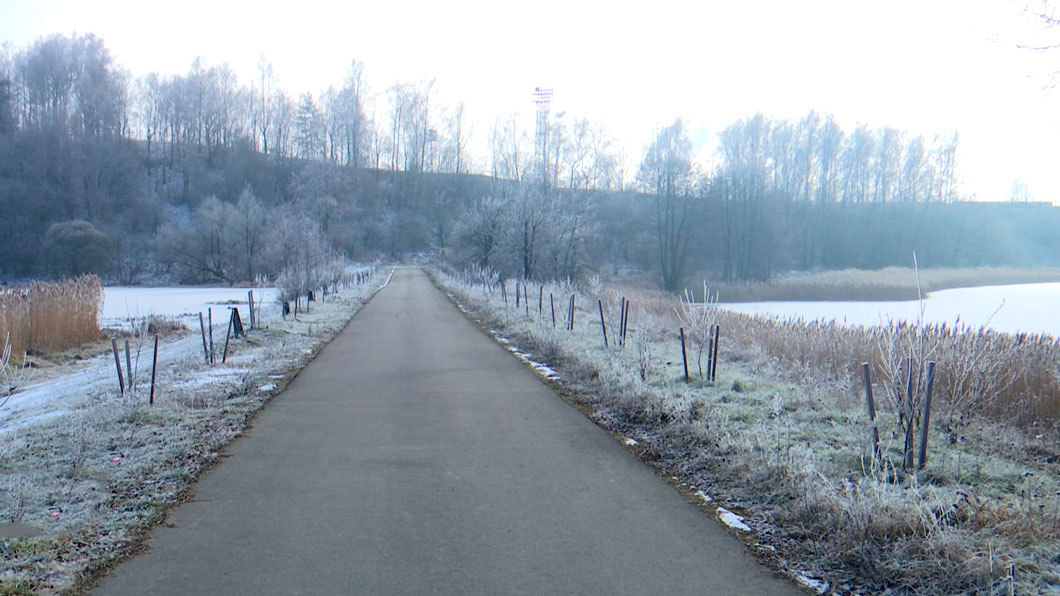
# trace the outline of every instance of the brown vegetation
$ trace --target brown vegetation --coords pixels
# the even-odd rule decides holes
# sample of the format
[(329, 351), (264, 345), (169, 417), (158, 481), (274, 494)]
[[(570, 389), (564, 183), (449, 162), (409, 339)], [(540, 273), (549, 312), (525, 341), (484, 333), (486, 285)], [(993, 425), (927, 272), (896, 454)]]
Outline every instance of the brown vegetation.
[[(778, 277), (768, 282), (717, 283), (711, 285), (711, 290), (718, 292), (720, 302), (805, 301), (885, 301), (918, 299), (917, 274), (912, 268), (888, 267), (880, 270), (847, 269), (810, 274)], [(1060, 268), (1036, 268), (1026, 269), (1003, 267), (977, 267), (973, 268), (957, 268), (923, 269), (919, 272), (922, 291), (929, 292), (952, 288), (1029, 283), (1060, 282)]]
[(41, 354), (62, 350), (99, 339), (101, 332), (98, 323), (103, 301), (103, 289), (99, 278), (94, 275), (85, 275), (77, 278), (53, 283), (37, 282), (24, 286), (9, 288), (0, 288), (0, 338), (8, 337), (14, 356), (12, 361), (21, 360), (22, 354)]

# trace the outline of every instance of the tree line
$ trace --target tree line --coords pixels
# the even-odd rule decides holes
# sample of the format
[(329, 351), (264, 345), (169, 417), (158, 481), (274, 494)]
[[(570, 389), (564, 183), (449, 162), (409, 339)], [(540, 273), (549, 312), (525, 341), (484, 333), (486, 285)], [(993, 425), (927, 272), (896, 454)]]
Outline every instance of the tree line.
[(956, 189), (957, 135), (926, 139), (891, 128), (845, 130), (830, 116), (812, 112), (794, 122), (757, 114), (721, 130), (714, 165), (707, 170), (695, 162), (687, 128), (682, 119), (658, 130), (634, 168), (604, 127), (562, 112), (550, 114), (539, 135), (523, 129), (516, 114), (498, 119), (489, 132), (486, 156), (470, 151), (472, 133), (463, 105), (442, 105), (434, 81), (396, 84), (377, 94), (369, 86), (363, 64), (354, 60), (342, 82), (316, 94), (288, 95), (263, 57), (252, 80), (241, 81), (230, 67), (194, 60), (186, 74), (133, 76), (115, 63), (99, 37), (54, 35), (0, 56), (0, 272), (10, 276), (62, 275), (94, 270), (126, 282), (160, 277), (190, 282), (236, 282), (276, 276), (296, 263), (427, 254), (522, 279), (576, 278), (606, 268), (650, 271), (667, 289), (678, 289), (689, 275), (761, 280), (782, 271), (903, 264), (912, 248), (935, 258), (934, 265), (1040, 263), (1055, 261), (1051, 234), (1036, 232), (1054, 221), (1053, 209), (1000, 221), (990, 209), (962, 208)]

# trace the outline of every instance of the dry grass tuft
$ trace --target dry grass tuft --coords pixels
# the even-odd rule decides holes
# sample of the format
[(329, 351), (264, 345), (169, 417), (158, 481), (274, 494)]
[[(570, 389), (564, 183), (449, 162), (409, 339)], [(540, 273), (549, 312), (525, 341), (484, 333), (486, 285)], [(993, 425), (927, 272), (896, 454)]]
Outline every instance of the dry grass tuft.
[(99, 339), (102, 335), (98, 323), (103, 301), (103, 290), (99, 278), (94, 275), (85, 275), (77, 278), (53, 283), (35, 282), (29, 285), (10, 288), (0, 288), (0, 336), (8, 337), (16, 361), (27, 353), (40, 355), (62, 350)]

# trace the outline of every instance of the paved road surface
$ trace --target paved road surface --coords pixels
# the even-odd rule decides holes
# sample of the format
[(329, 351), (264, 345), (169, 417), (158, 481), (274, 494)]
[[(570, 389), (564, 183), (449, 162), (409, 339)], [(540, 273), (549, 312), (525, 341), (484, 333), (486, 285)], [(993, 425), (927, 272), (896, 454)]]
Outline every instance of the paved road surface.
[(713, 520), (698, 511), (617, 442), (543, 385), (528, 369), (466, 320), (418, 269), (403, 269), (256, 419), (252, 429), (226, 449), (227, 459), (204, 476), (193, 490), (193, 500), (171, 512), (169, 523), (152, 532), (149, 551), (119, 566), (92, 592), (99, 595), (301, 594), (430, 595), (649, 595), (802, 594), (792, 585), (771, 575)]

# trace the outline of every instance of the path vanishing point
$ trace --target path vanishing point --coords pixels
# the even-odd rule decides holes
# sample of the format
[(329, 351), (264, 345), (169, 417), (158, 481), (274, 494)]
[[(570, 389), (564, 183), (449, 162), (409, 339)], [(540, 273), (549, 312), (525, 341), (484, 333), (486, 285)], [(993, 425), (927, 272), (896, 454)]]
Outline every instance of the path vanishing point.
[(295, 379), (258, 414), (251, 428), (224, 450), (224, 460), (199, 479), (188, 502), (172, 510), (164, 524), (151, 531), (146, 551), (116, 567), (91, 593), (101, 595), (595, 595), (793, 595), (805, 593), (755, 561), (741, 542), (691, 504), (622, 445), (554, 393), (534, 373), (465, 318), (419, 269), (398, 269), (390, 285), (377, 294)]

